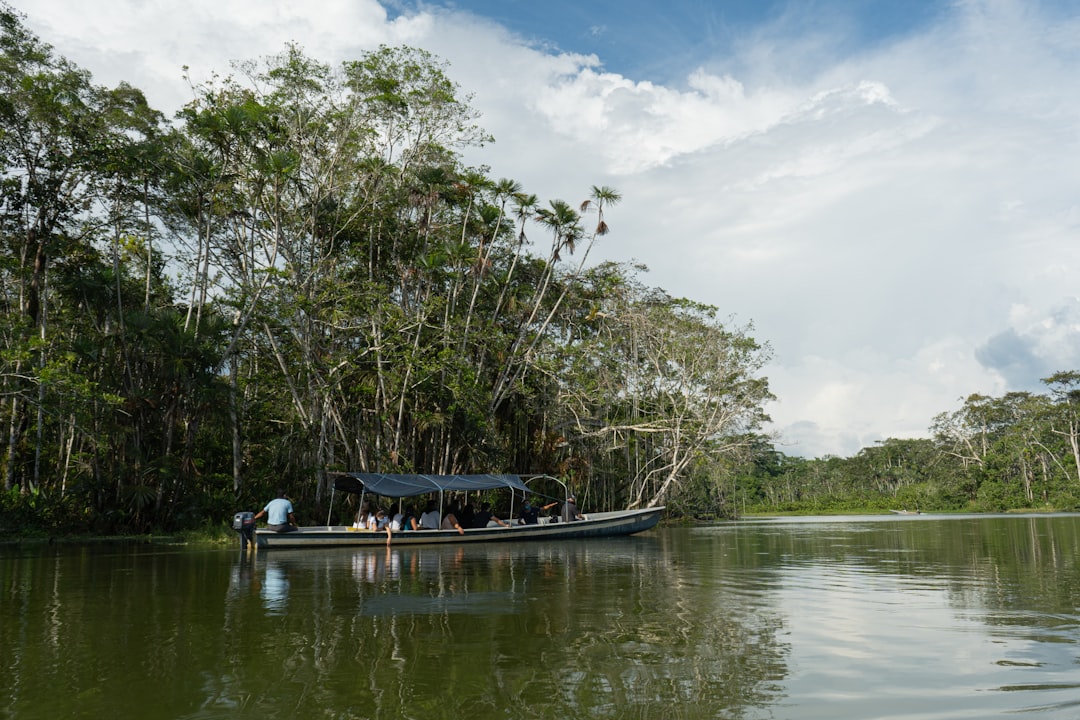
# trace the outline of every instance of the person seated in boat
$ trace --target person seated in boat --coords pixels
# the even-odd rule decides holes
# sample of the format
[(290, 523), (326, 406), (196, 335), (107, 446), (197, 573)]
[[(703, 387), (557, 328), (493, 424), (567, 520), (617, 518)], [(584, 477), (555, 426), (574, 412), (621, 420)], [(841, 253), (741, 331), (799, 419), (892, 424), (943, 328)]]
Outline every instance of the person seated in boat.
[(525, 525), (533, 525), (538, 524), (540, 512), (545, 512), (556, 506), (559, 503), (553, 502), (542, 506), (536, 505), (526, 500), (519, 516), (518, 524)]
[(474, 527), (475, 514), (472, 505), (467, 502), (455, 514), (460, 524), (464, 527), (470, 528)]
[(477, 528), (487, 528), (490, 522), (494, 522), (498, 525), (504, 527), (510, 527), (510, 525), (496, 516), (491, 511), (491, 504), (487, 502), (481, 504), (481, 509), (475, 515), (472, 527)]
[(253, 518), (257, 521), (263, 517), (267, 517), (267, 528), (278, 533), (284, 533), (298, 530), (294, 514), (294, 508), (284, 489), (279, 489), (275, 497), (258, 513)]
[(401, 504), (396, 504), (391, 508), (389, 525), (392, 532), (398, 532), (402, 530), (404, 519), (404, 514), (400, 505)]
[(361, 506), (357, 514), (356, 519), (353, 524), (353, 528), (358, 529), (367, 529), (369, 517), (371, 513), (369, 503), (365, 502)]
[(385, 532), (387, 537), (387, 544), (389, 545), (392, 537), (391, 518), (386, 514), (384, 510), (380, 509), (375, 512), (375, 530), (378, 532)]
[(427, 503), (424, 511), (420, 517), (419, 523), (420, 529), (427, 530), (431, 530), (438, 529), (440, 525), (440, 516), (435, 502), (432, 500)]
[(379, 528), (378, 521), (378, 514), (382, 512), (381, 510), (377, 510), (368, 513), (365, 524), (365, 529), (372, 531), (377, 531)]
[(441, 529), (446, 530), (457, 530), (459, 534), (464, 534), (464, 529), (458, 519), (457, 516), (460, 511), (457, 507), (452, 505), (448, 510), (442, 520)]
[(416, 531), (421, 529), (419, 523), (414, 505), (407, 505), (402, 516), (400, 531)]
[(569, 495), (563, 506), (561, 514), (561, 520), (564, 522), (570, 522), (584, 519), (576, 504), (576, 499), (573, 495)]

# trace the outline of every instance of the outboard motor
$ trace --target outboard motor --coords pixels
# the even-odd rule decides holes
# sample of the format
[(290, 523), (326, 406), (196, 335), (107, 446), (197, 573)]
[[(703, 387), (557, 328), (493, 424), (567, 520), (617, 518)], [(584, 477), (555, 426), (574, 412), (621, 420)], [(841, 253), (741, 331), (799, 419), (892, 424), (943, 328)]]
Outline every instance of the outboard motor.
[(235, 513), (233, 521), (233, 528), (240, 536), (242, 550), (248, 550), (249, 542), (253, 548), (255, 543), (254, 536), (255, 524), (254, 513), (249, 511)]

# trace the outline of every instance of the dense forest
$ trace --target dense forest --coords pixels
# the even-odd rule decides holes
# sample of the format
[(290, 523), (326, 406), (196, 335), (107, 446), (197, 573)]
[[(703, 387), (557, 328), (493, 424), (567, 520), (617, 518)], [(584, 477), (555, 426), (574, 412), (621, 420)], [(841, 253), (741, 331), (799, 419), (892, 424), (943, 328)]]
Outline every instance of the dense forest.
[(934, 419), (931, 440), (889, 440), (850, 458), (801, 459), (784, 456), (765, 432), (769, 346), (752, 338), (752, 327), (722, 322), (717, 309), (646, 284), (646, 269), (631, 263), (588, 263), (591, 249), (617, 230), (618, 190), (604, 186), (585, 188), (575, 202), (538, 198), (514, 181), (462, 163), (462, 150), (492, 141), (442, 61), (417, 48), (382, 47), (333, 68), (292, 45), (273, 57), (236, 64), (235, 74), (192, 87), (192, 100), (172, 119), (153, 109), (135, 87), (104, 88), (27, 29), (22, 15), (0, 3), (0, 534), (170, 531), (223, 523), (238, 509), (258, 508), (281, 483), (296, 501), (301, 521), (324, 520), (335, 470), (444, 473), (503, 472), (556, 475), (574, 491), (586, 509), (666, 504), (678, 515), (713, 518), (746, 512), (916, 506), (929, 509), (1073, 508), (1080, 496), (1079, 373), (1047, 378), (1047, 393), (968, 398), (962, 409)]
[(561, 477), (592, 507), (654, 504), (672, 496), (696, 466), (743, 449), (762, 425), (769, 386), (759, 374), (769, 355), (744, 329), (719, 323), (716, 310), (644, 285), (639, 266), (588, 262), (590, 250), (610, 232), (608, 215), (622, 197), (611, 187), (584, 188), (578, 201), (542, 200), (510, 180), (462, 164), (461, 149), (491, 141), (441, 61), (418, 48), (382, 47), (333, 69), (291, 46), (275, 57), (236, 65), (236, 75), (193, 87), (191, 102), (171, 120), (149, 107), (137, 87), (103, 88), (27, 30), (23, 16), (3, 6), (0, 66), (0, 233), (1, 468), (6, 528), (61, 527), (78, 532), (123, 532), (192, 527), (260, 504), (283, 482), (309, 522), (328, 505), (332, 471), (545, 473)]

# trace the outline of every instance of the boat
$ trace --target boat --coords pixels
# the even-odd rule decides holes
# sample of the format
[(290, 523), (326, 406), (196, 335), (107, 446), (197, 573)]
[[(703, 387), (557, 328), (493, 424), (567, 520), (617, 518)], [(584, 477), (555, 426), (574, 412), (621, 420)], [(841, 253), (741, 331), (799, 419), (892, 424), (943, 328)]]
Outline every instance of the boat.
[[(461, 533), (456, 530), (426, 530), (395, 532), (388, 540), (393, 546), (574, 539), (625, 536), (649, 530), (657, 524), (665, 508), (657, 506), (640, 509), (586, 513), (581, 520), (566, 522), (542, 516), (537, 524), (520, 525), (513, 519), (507, 527), (491, 523), (485, 528), (465, 528)], [(438, 492), (441, 517), (443, 494), (447, 492), (469, 492), (499, 489), (511, 490), (515, 499), (519, 492), (523, 499), (530, 490), (519, 475), (411, 475), (368, 473), (337, 473), (333, 489), (365, 497), (366, 493), (397, 499)], [(385, 531), (372, 531), (349, 526), (329, 524), (325, 526), (305, 526), (289, 532), (277, 532), (263, 527), (254, 531), (255, 546), (260, 549), (286, 548), (387, 546), (388, 538)]]
[(888, 511), (893, 514), (900, 515), (921, 515), (923, 512), (916, 510), (902, 510), (892, 509)]

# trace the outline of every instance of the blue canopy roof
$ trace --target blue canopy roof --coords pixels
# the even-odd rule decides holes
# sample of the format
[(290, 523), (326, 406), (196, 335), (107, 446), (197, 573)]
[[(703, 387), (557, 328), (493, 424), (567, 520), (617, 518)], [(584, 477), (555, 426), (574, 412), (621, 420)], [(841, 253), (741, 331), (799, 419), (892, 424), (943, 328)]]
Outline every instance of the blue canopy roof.
[(357, 494), (369, 492), (388, 497), (407, 497), (433, 492), (456, 491), (467, 492), (494, 489), (511, 489), (525, 493), (529, 491), (518, 475), (494, 474), (450, 475), (392, 474), (351, 472), (339, 474), (335, 480), (335, 489)]

